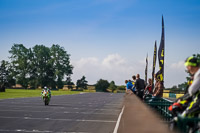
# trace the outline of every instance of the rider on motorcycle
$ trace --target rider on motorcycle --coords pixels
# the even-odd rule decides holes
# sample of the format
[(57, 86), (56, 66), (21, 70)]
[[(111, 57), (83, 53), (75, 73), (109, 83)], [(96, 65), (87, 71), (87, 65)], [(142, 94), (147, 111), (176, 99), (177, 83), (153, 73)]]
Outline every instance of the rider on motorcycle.
[(45, 86), (44, 89), (43, 89), (41, 94), (43, 94), (43, 93), (45, 90), (48, 91), (50, 97), (51, 99), (51, 92), (49, 88)]

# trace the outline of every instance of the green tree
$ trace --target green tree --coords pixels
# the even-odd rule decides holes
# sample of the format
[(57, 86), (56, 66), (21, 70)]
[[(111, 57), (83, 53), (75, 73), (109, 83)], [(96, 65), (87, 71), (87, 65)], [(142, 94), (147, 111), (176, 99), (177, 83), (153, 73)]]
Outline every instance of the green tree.
[(69, 75), (66, 79), (65, 84), (67, 85), (68, 89), (72, 90), (73, 88), (74, 83), (72, 81), (71, 77)]
[(0, 92), (5, 92), (5, 87), (8, 82), (8, 80), (7, 82), (8, 76), (9, 74), (8, 69), (6, 65), (6, 61), (4, 59), (2, 62), (1, 60), (0, 71)]
[(55, 71), (54, 76), (57, 80), (57, 85), (59, 89), (63, 88), (64, 84), (63, 84), (62, 80), (64, 77), (65, 76), (70, 76), (72, 73), (73, 66), (71, 65), (70, 64), (70, 55), (68, 54), (67, 53), (64, 48), (59, 46), (60, 45), (52, 45), (52, 47), (50, 49), (50, 53), (52, 58), (51, 61), (53, 65), (53, 67)]
[(114, 80), (113, 82), (112, 80), (108, 88), (109, 89), (113, 92), (112, 93), (117, 89), (117, 85), (116, 87)]
[(56, 82), (54, 82), (55, 78), (54, 76), (55, 72), (55, 69), (53, 67), (53, 62), (51, 60), (50, 49), (47, 47), (43, 45), (37, 45), (33, 47), (33, 53), (32, 64), (31, 66), (34, 71), (30, 74), (33, 76), (33, 79), (37, 78), (38, 87), (39, 86), (43, 87), (46, 86), (51, 86), (52, 88), (56, 86), (56, 84), (51, 84)]
[(29, 54), (30, 50), (26, 48), (26, 47), (22, 45), (24, 44), (14, 44), (9, 52), (11, 55), (10, 59), (11, 59), (12, 68), (13, 68), (15, 72), (15, 73), (14, 77), (15, 76), (17, 80), (17, 83), (21, 84), (24, 88), (27, 88), (28, 86), (29, 76), (30, 66), (29, 68), (30, 64)]
[(4, 60), (1, 61), (0, 70), (0, 89), (2, 89), (2, 91), (5, 91), (5, 87), (12, 87), (10, 86), (15, 85), (15, 78), (14, 80), (12, 73), (13, 75), (12, 70), (10, 66), (9, 62), (8, 62)]
[(76, 86), (77, 90), (78, 88), (87, 89), (87, 88), (88, 83), (87, 85), (88, 81), (87, 81), (85, 76), (82, 76), (82, 78), (78, 80), (77, 79)]
[[(12, 86), (16, 85), (16, 79), (14, 78), (15, 72), (12, 67), (10, 63), (6, 61), (5, 62), (5, 66), (7, 69), (8, 73), (6, 86), (8, 87), (12, 87)], [(2, 64), (3, 64), (3, 63), (2, 62)]]
[(181, 90), (186, 90), (186, 89), (188, 85), (188, 83), (186, 82), (183, 83), (178, 85), (178, 88)]
[(98, 93), (100, 90), (100, 92), (104, 91), (102, 92), (109, 92), (107, 90), (110, 84), (109, 83), (107, 80), (99, 79), (101, 80), (97, 81), (97, 83), (95, 85), (95, 89)]
[(117, 86), (117, 92), (121, 92), (124, 93), (125, 91), (126, 86), (124, 85), (120, 85), (122, 86)]
[(63, 49), (65, 48), (58, 46), (60, 45), (54, 45), (50, 48), (43, 45), (36, 45), (31, 49), (32, 48), (27, 49), (23, 44), (14, 44), (9, 52), (11, 55), (11, 62), (13, 70), (14, 76), (19, 84), (21, 84), (25, 89), (29, 86), (33, 88), (37, 88), (39, 86), (43, 87), (45, 86), (49, 86), (53, 89), (57, 87), (59, 88), (63, 88), (63, 81), (62, 81), (65, 76), (70, 76), (72, 73), (73, 67), (74, 66), (70, 65), (70, 60), (69, 56), (71, 56)]

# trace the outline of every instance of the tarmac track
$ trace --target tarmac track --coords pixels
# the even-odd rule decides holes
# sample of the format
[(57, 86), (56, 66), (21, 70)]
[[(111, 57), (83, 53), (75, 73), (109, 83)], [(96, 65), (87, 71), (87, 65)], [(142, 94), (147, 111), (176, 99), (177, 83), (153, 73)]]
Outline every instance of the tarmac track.
[(8, 99), (4, 100), (0, 100), (0, 133), (17, 133), (22, 132), (45, 133), (112, 133), (115, 127), (117, 120), (122, 108), (124, 94), (100, 93), (83, 93), (85, 94), (69, 95), (57, 96), (53, 96), (50, 102), (50, 106), (45, 106), (41, 98), (42, 97), (28, 98)]

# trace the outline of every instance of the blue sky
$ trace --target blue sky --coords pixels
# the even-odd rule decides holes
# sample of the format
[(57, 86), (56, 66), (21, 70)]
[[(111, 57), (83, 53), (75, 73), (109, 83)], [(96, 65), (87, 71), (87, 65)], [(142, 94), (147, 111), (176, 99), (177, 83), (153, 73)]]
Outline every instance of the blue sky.
[(6, 59), (10, 56), (8, 52), (14, 43), (22, 43), (28, 48), (32, 47), (37, 44), (42, 44), (50, 47), (53, 44), (58, 44), (64, 47), (67, 52), (71, 55), (71, 62), (74, 67), (74, 73), (72, 77), (74, 82), (84, 75), (91, 85), (101, 78), (109, 80), (113, 80), (118, 84), (123, 84), (125, 79), (130, 79), (133, 74), (140, 73), (142, 78), (144, 78), (145, 59), (147, 52), (149, 56), (149, 78), (151, 72), (152, 64), (153, 48), (155, 40), (160, 44), (161, 30), (161, 18), (164, 14), (165, 26), (165, 46), (166, 50), (165, 61), (165, 86), (168, 87), (184, 82), (187, 75), (184, 71), (185, 70), (184, 63), (185, 58), (195, 53), (200, 53), (200, 49), (199, 45), (200, 39), (200, 0), (111, 0), (0, 0), (0, 47), (0, 60)]

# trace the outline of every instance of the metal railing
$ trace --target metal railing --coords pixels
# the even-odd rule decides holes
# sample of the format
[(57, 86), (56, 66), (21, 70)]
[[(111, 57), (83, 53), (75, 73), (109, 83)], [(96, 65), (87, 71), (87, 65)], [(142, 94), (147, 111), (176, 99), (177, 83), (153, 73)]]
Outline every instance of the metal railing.
[(162, 116), (163, 120), (168, 121), (170, 121), (172, 119), (172, 115), (168, 109), (169, 106), (173, 104), (173, 102), (167, 99), (163, 98), (154, 98), (150, 95), (148, 95), (144, 100), (146, 104), (147, 104), (155, 110)]

